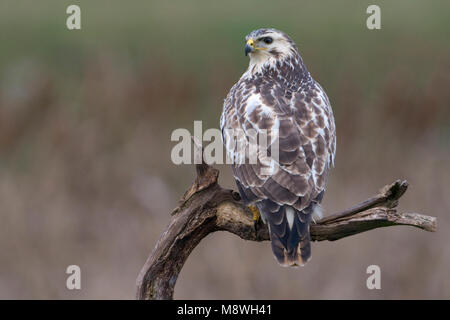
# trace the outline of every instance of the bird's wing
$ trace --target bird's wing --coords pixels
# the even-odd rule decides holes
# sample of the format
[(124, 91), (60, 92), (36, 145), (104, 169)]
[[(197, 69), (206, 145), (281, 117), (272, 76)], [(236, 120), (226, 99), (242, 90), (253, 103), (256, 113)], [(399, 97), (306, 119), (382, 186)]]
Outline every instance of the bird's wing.
[[(321, 87), (315, 82), (306, 88), (293, 92), (281, 87), (271, 87), (260, 84), (257, 90), (248, 88), (245, 83), (238, 82), (232, 89), (225, 101), (221, 124), (225, 146), (228, 154), (238, 160), (233, 166), (233, 171), (240, 190), (248, 202), (256, 202), (267, 199), (273, 202), (273, 210), (277, 211), (281, 205), (290, 205), (299, 211), (305, 208), (322, 193), (325, 188), (328, 170), (334, 161), (335, 145), (335, 129), (332, 111), (327, 97)], [(244, 145), (248, 151), (250, 143), (249, 137), (254, 131), (261, 133), (267, 130), (268, 138), (268, 150), (258, 150), (256, 163), (250, 163), (252, 152), (247, 152), (243, 155), (245, 162), (237, 156), (239, 144)], [(279, 145), (279, 160), (267, 159), (266, 155), (270, 153), (276, 139)], [(238, 133), (237, 144), (232, 135), (237, 131), (243, 131), (244, 135)], [(272, 166), (272, 174), (267, 174), (267, 166)], [(231, 129), (231, 134), (226, 132)]]

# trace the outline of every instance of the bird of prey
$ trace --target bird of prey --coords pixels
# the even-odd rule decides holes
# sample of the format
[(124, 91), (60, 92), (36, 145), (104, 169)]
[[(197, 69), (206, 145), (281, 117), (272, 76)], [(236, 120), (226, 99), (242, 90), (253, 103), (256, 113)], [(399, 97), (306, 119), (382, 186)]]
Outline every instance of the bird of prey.
[[(336, 141), (334, 117), (329, 100), (323, 89), (311, 76), (302, 60), (296, 45), (287, 34), (278, 30), (265, 28), (253, 31), (246, 36), (245, 54), (250, 56), (249, 67), (236, 84), (232, 87), (225, 100), (220, 123), (223, 140), (227, 154), (231, 159), (238, 158), (237, 153), (241, 154), (245, 161), (237, 161), (232, 164), (233, 173), (242, 199), (250, 208), (256, 221), (261, 216), (264, 223), (268, 224), (272, 249), (276, 260), (283, 266), (303, 266), (311, 257), (309, 225), (313, 215), (321, 216), (320, 204), (326, 187), (329, 170), (334, 164)], [(261, 144), (258, 140), (258, 148), (251, 152), (239, 152), (237, 145), (248, 147), (251, 143), (250, 131), (259, 133), (264, 131), (267, 137), (268, 144)], [(273, 157), (271, 153), (275, 144), (278, 149), (278, 157)], [(243, 131), (243, 135), (229, 134), (234, 131)], [(270, 173), (263, 172), (263, 167), (270, 167)], [(252, 156), (257, 160), (252, 162), (248, 161)], [(239, 143), (232, 143), (234, 138)]]

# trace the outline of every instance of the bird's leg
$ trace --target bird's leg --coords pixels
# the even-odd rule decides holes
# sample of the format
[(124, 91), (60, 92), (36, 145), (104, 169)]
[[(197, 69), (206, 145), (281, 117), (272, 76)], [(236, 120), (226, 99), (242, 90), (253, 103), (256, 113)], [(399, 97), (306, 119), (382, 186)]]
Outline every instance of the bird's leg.
[(258, 208), (254, 205), (250, 205), (249, 208), (253, 215), (253, 219), (254, 227), (255, 232), (257, 232), (257, 226), (260, 219), (260, 213)]

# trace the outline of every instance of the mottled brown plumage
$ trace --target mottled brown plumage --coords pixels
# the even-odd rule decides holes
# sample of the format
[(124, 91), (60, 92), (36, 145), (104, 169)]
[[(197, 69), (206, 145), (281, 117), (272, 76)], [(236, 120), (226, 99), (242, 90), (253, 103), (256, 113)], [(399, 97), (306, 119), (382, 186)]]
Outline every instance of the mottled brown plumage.
[[(258, 29), (247, 36), (246, 53), (250, 53), (250, 63), (248, 69), (230, 91), (225, 101), (221, 122), (223, 137), (227, 152), (231, 159), (237, 159), (239, 143), (248, 147), (252, 130), (260, 133), (267, 129), (268, 140), (267, 147), (259, 144), (256, 154), (256, 163), (249, 161), (253, 152), (245, 152), (238, 163), (233, 163), (233, 171), (240, 194), (246, 203), (257, 205), (263, 219), (269, 226), (273, 252), (278, 262), (286, 266), (304, 265), (310, 257), (309, 226), (313, 212), (319, 209), (326, 185), (329, 169), (333, 165), (336, 145), (334, 117), (328, 98), (322, 88), (311, 76), (305, 66), (294, 42), (283, 32), (273, 29)], [(233, 144), (232, 130), (244, 132), (237, 138), (238, 144)], [(278, 142), (278, 159), (274, 158), (276, 142)], [(273, 168), (269, 175), (264, 169)]]

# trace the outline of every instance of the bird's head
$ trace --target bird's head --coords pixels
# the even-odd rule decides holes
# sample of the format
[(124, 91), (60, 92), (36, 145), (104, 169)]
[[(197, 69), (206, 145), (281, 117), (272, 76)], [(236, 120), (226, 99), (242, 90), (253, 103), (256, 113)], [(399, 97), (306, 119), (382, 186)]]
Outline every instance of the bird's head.
[(267, 63), (273, 63), (284, 59), (287, 57), (298, 54), (297, 48), (294, 42), (290, 38), (290, 37), (283, 32), (275, 29), (264, 29), (255, 30), (246, 36), (245, 41), (246, 41), (245, 48), (245, 55), (249, 55), (250, 59), (250, 66), (261, 66)]

